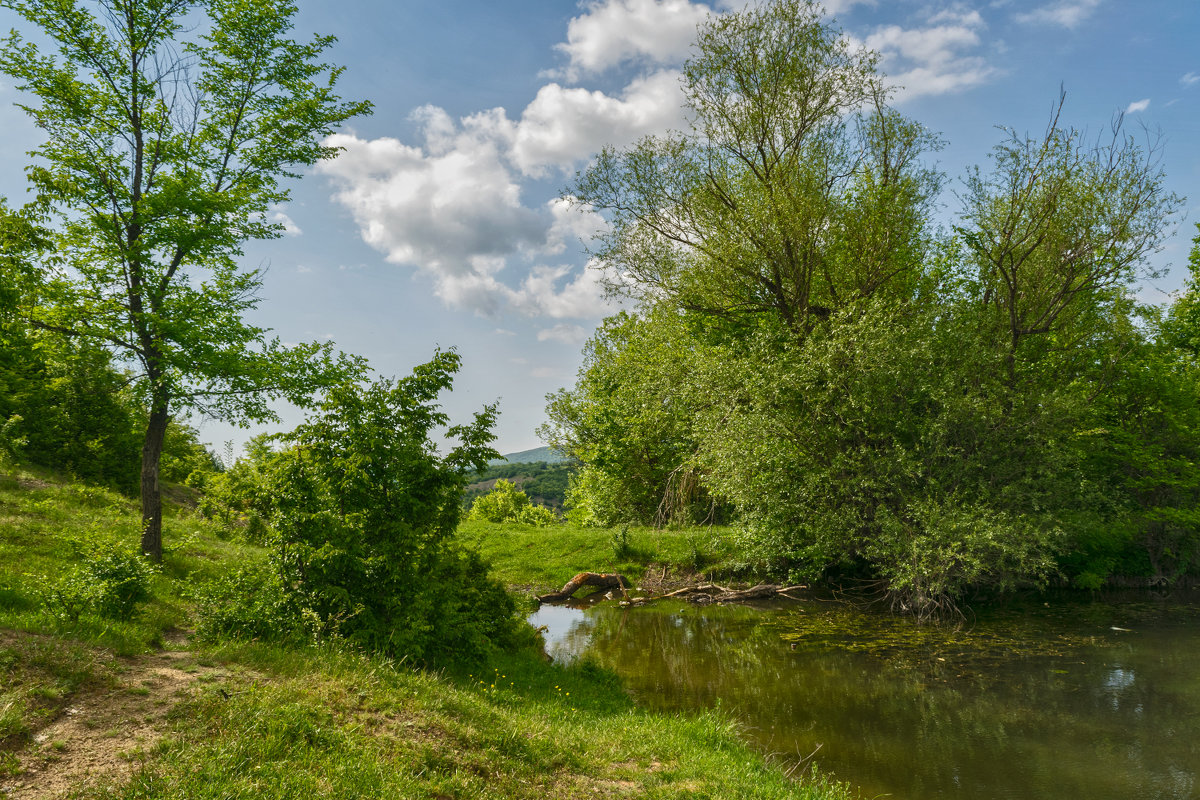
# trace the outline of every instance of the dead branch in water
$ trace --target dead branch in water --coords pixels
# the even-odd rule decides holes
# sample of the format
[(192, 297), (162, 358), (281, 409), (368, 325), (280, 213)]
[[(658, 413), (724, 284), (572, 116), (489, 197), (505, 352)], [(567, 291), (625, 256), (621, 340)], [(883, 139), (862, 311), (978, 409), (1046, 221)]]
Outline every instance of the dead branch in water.
[(559, 592), (555, 592), (540, 596), (536, 598), (540, 603), (547, 603), (562, 602), (572, 598), (574, 593), (585, 586), (591, 586), (601, 590), (617, 588), (621, 589), (623, 594), (630, 584), (624, 576), (614, 573), (580, 572), (568, 581)]

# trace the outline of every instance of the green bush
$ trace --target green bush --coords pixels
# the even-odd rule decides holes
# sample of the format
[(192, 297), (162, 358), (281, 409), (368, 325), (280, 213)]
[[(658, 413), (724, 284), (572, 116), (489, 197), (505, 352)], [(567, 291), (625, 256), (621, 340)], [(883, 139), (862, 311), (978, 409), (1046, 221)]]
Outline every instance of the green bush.
[(519, 489), (510, 481), (499, 479), (491, 492), (476, 499), (470, 509), (469, 518), (496, 523), (513, 522), (543, 526), (559, 522), (558, 516), (552, 510), (543, 506), (532, 504), (525, 492)]
[(289, 598), (277, 573), (264, 564), (244, 566), (224, 576), (199, 586), (194, 593), (195, 604), (196, 636), (204, 641), (218, 641), (224, 639), (259, 640), (284, 640), (303, 637), (307, 635), (299, 607)]
[(77, 568), (54, 584), (46, 596), (46, 605), (63, 618), (77, 620), (83, 613), (92, 613), (111, 619), (128, 620), (134, 615), (138, 603), (149, 597), (150, 581), (154, 573), (153, 567), (143, 557), (121, 550), (108, 550), (87, 559)]
[[(508, 644), (517, 625), (513, 603), (476, 554), (463, 550), (453, 540), (461, 512), (461, 495), (469, 477), (498, 454), (490, 446), (496, 408), (487, 406), (470, 425), (449, 426), (436, 401), (441, 392), (449, 389), (461, 359), (452, 352), (441, 352), (404, 379), (343, 386), (328, 392), (317, 413), (283, 440), (287, 447), (262, 464), (263, 497), (268, 499), (272, 569), (287, 600), (306, 631), (318, 636), (344, 638), (366, 649), (428, 665), (476, 661), (496, 646)], [(459, 444), (442, 457), (430, 437), (443, 430)], [(239, 611), (221, 624), (230, 630), (251, 625)], [(260, 591), (254, 584), (228, 587), (231, 593)]]

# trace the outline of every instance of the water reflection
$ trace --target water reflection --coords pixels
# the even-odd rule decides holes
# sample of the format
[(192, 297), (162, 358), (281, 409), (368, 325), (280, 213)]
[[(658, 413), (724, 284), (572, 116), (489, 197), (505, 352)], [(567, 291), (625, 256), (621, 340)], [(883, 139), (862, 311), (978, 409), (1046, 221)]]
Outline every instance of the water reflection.
[(1089, 606), (1000, 613), (976, 621), (969, 633), (932, 629), (838, 605), (807, 603), (758, 608), (661, 605), (625, 611), (608, 604), (585, 610), (542, 608), (533, 622), (550, 627), (549, 652), (560, 660), (585, 655), (621, 673), (644, 705), (665, 710), (719, 706), (742, 721), (747, 736), (766, 752), (799, 759), (817, 750), (816, 763), (859, 786), (865, 796), (886, 795), (904, 800), (927, 798), (1199, 798), (1200, 740), (1200, 616), (1195, 605)]

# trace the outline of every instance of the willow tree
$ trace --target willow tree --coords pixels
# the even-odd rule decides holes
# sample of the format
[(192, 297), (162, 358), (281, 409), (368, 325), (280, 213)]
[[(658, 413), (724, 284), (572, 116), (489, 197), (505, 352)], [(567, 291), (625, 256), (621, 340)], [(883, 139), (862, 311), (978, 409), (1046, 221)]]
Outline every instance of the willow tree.
[[(698, 30), (693, 56), (683, 67), (681, 86), (689, 124), (684, 130), (645, 138), (629, 148), (605, 148), (569, 190), (570, 196), (603, 214), (611, 224), (592, 242), (591, 253), (621, 279), (609, 288), (637, 300), (641, 319), (623, 326), (632, 335), (614, 342), (615, 326), (598, 333), (576, 389), (553, 396), (544, 437), (586, 463), (576, 489), (587, 484), (608, 495), (591, 506), (673, 509), (672, 495), (702, 496), (697, 481), (714, 473), (694, 424), (698, 409), (736, 402), (745, 393), (736, 386), (720, 401), (695, 380), (715, 347), (734, 348), (715, 357), (719, 363), (747, 365), (746, 338), (753, 330), (772, 329), (788, 341), (802, 342), (838, 312), (880, 294), (901, 299), (913, 296), (927, 266), (929, 208), (940, 186), (941, 176), (922, 162), (923, 154), (940, 145), (936, 136), (888, 106), (889, 91), (872, 51), (852, 46), (816, 3), (805, 0), (777, 0), (708, 19)], [(636, 405), (655, 421), (647, 425), (616, 398), (652, 393)], [(604, 375), (613, 370), (630, 372), (618, 382)], [(611, 440), (597, 443), (597, 431), (605, 431)]]
[(573, 197), (605, 214), (613, 224), (595, 241), (594, 255), (623, 275), (619, 289), (650, 303), (669, 302), (682, 310), (727, 320), (767, 315), (801, 334), (836, 310), (882, 291), (907, 294), (924, 263), (927, 215), (940, 184), (939, 174), (920, 163), (923, 154), (939, 145), (937, 138), (887, 105), (889, 90), (876, 68), (877, 54), (852, 47), (814, 1), (778, 0), (709, 19), (698, 31), (694, 57), (685, 64), (681, 81), (689, 129), (646, 139), (627, 149), (605, 148), (569, 191)]
[(46, 136), (27, 172), (36, 196), (35, 209), (52, 233), (41, 265), (47, 280), (41, 303), (24, 311), (32, 326), (101, 343), (132, 367), (148, 417), (141, 465), (142, 551), (157, 561), (162, 555), (159, 461), (171, 416), (188, 410), (241, 422), (272, 417), (268, 400), (277, 396), (299, 397), (356, 369), (356, 363), (315, 342), (287, 348), (245, 318), (257, 304), (262, 273), (238, 265), (247, 241), (281, 236), (282, 226), (270, 220), (272, 207), (290, 196), (282, 180), (337, 152), (323, 142), (342, 122), (371, 108), (367, 102), (343, 102), (333, 91), (341, 69), (320, 61), (334, 38), (317, 36), (304, 43), (291, 38), (296, 5), (275, 0), (4, 0), (0, 3), (38, 29), (36, 45), (14, 30), (0, 44), (0, 72), (12, 77), (31, 102), (21, 106)]

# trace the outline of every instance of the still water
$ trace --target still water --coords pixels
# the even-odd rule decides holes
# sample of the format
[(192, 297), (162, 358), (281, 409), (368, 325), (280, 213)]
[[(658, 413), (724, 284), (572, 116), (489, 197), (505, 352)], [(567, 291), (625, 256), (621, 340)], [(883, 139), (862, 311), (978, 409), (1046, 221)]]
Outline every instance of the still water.
[(543, 606), (530, 620), (547, 628), (547, 650), (556, 660), (591, 659), (620, 673), (641, 704), (661, 711), (718, 707), (741, 722), (745, 735), (762, 751), (793, 762), (810, 757), (818, 768), (856, 786), (864, 797), (889, 797), (897, 800), (1018, 798), (1178, 800), (1200, 798), (1200, 598), (1157, 602), (1141, 597), (1123, 602), (1037, 604), (978, 612), (961, 630), (929, 626), (835, 602), (805, 601), (756, 606), (700, 607), (664, 603), (626, 611), (608, 602), (586, 609)]

